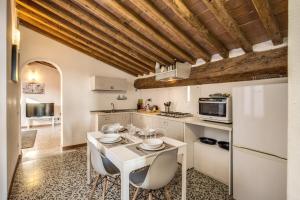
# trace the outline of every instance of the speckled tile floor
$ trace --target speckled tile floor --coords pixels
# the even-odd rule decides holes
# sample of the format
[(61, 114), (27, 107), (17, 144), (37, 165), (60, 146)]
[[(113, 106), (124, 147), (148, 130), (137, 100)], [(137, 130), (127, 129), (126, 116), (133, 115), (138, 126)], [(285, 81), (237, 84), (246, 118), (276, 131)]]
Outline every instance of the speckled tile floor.
[[(92, 187), (86, 184), (86, 148), (79, 148), (74, 150), (66, 151), (60, 154), (32, 160), (23, 161), (18, 167), (12, 189), (11, 195), (9, 199), (14, 200), (22, 200), (45, 199), (49, 200), (53, 199), (75, 199), (88, 199), (89, 193)], [(225, 185), (198, 172), (194, 170), (189, 170), (187, 177), (188, 181), (187, 188), (187, 200), (228, 200), (232, 199), (228, 195), (228, 187)], [(180, 199), (181, 191), (181, 184), (180, 170), (178, 174), (173, 180), (170, 187), (172, 198), (175, 200)], [(109, 192), (106, 199), (109, 200), (115, 200), (120, 199), (119, 194), (120, 194), (119, 187), (115, 185), (113, 192)], [(99, 185), (94, 195), (93, 199), (100, 199), (101, 190), (101, 186)], [(133, 192), (133, 188), (131, 188), (131, 193)], [(160, 199), (164, 199), (162, 195)]]

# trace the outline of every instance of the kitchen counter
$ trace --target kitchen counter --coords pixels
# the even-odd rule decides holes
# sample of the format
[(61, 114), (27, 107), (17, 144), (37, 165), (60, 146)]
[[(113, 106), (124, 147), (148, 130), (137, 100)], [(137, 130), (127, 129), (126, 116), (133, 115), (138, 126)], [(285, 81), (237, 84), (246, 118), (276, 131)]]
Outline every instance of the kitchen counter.
[(223, 123), (213, 122), (203, 120), (198, 117), (195, 116), (193, 117), (175, 118), (158, 115), (160, 113), (156, 112), (140, 112), (134, 109), (125, 109), (120, 112), (116, 112), (119, 110), (117, 110), (114, 112), (108, 113), (107, 110), (99, 110), (91, 111), (92, 114), (101, 115), (110, 115), (124, 113), (133, 113), (146, 116), (150, 116), (173, 121), (181, 122), (187, 124), (197, 125), (206, 127), (218, 129), (228, 131), (232, 131), (232, 124), (227, 124)]

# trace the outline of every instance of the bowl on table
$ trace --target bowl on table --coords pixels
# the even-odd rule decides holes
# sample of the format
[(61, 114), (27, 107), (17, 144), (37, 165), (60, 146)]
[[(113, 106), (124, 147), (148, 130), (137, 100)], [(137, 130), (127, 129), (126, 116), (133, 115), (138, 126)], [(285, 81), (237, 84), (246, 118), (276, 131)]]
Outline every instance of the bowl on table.
[(143, 146), (144, 147), (150, 149), (156, 149), (160, 148), (163, 144), (163, 141), (160, 139), (153, 138), (151, 139), (145, 139), (142, 144)]
[(115, 143), (120, 141), (121, 140), (122, 140), (121, 136), (118, 134), (110, 133), (112, 134), (106, 134), (101, 137), (100, 137), (99, 141), (103, 143), (109, 143), (107, 144), (111, 143)]

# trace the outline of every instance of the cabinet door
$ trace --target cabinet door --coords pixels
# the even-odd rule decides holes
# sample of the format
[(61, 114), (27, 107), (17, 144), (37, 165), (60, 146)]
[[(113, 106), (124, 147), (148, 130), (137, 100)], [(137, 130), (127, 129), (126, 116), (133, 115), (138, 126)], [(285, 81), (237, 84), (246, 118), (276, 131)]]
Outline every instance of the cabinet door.
[(133, 125), (139, 128), (152, 128), (152, 117), (139, 114), (133, 114), (132, 119), (132, 121)]
[(119, 114), (121, 115), (121, 119), (120, 124), (124, 126), (125, 126), (131, 123), (131, 114), (129, 113), (121, 113), (123, 114)]
[(166, 137), (169, 137), (178, 140), (183, 141), (184, 129), (184, 124), (181, 122), (159, 118), (154, 118), (153, 121), (153, 128), (159, 129), (164, 133)]
[(98, 117), (98, 126), (99, 128), (97, 129), (101, 130), (102, 126), (106, 124), (117, 123), (119, 123), (123, 125), (124, 122), (123, 117), (121, 114), (109, 114), (107, 115), (103, 115)]
[(167, 136), (177, 140), (182, 141), (184, 140), (184, 124), (181, 122), (174, 121), (172, 120), (168, 120), (167, 123)]
[(113, 123), (113, 117), (112, 119), (111, 115), (102, 115), (100, 116), (99, 114), (98, 119), (98, 130), (101, 130), (103, 125)]

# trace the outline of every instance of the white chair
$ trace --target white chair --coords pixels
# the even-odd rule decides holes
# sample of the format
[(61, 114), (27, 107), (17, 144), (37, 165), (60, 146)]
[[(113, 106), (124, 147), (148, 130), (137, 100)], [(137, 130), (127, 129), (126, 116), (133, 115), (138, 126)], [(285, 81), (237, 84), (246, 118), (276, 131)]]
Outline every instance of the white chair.
[(134, 194), (133, 199), (134, 200), (142, 194), (138, 194), (140, 189), (149, 190), (149, 197), (148, 195), (149, 200), (152, 200), (153, 195), (152, 191), (164, 188), (164, 193), (167, 200), (171, 200), (171, 198), (167, 186), (174, 177), (178, 168), (177, 157), (178, 149), (171, 150), (159, 153), (151, 165), (147, 167), (137, 171), (130, 173), (130, 183), (137, 188)]
[[(91, 199), (99, 181), (99, 178), (102, 185), (103, 186), (102, 199), (104, 200), (106, 195), (110, 188), (111, 188), (115, 185), (117, 185), (117, 178), (119, 178), (120, 171), (119, 170), (109, 159), (102, 154), (93, 142), (94, 141), (88, 141), (90, 147), (91, 155), (91, 163), (93, 168), (98, 175), (97, 176), (91, 192), (89, 200), (90, 199)], [(113, 183), (112, 184), (108, 189), (108, 182), (109, 182)]]

